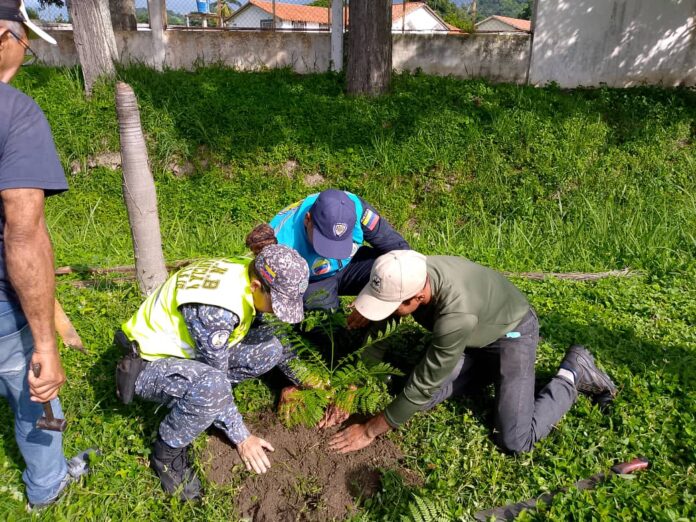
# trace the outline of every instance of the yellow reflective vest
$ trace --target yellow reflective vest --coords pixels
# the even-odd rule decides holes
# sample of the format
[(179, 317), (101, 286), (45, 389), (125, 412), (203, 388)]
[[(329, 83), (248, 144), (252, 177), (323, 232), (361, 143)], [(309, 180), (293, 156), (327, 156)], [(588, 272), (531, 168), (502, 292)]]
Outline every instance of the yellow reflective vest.
[(245, 337), (255, 317), (255, 311), (248, 273), (248, 266), (251, 260), (246, 258), (234, 258), (230, 259), (214, 259), (197, 261), (180, 270), (166, 281), (144, 301), (134, 316), (122, 325), (122, 330), (130, 340), (138, 341), (141, 358), (150, 361), (166, 357), (191, 359), (195, 357), (195, 344), (189, 332), (179, 308), (182, 304), (195, 303), (218, 306), (236, 314), (241, 321), (228, 340), (228, 347), (235, 345)]

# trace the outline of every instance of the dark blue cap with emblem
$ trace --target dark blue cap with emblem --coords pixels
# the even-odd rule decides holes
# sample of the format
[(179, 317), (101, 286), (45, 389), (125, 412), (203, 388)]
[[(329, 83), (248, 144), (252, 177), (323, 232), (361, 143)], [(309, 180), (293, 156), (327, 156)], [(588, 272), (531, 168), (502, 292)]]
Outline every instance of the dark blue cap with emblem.
[(357, 219), (355, 205), (344, 191), (330, 189), (320, 193), (310, 210), (313, 226), (312, 243), (316, 252), (323, 257), (335, 259), (345, 259), (351, 255), (353, 247), (353, 232)]

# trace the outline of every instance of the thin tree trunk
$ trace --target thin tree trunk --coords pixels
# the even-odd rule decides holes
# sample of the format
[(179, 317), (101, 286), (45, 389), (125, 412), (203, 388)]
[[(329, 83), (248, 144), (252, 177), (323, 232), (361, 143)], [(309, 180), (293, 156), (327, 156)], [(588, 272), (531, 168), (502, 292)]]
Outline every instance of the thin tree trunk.
[(103, 76), (111, 78), (115, 76), (114, 61), (118, 61), (118, 53), (107, 0), (69, 0), (69, 11), (73, 26), (73, 32), (75, 44), (82, 69), (87, 95), (91, 94), (92, 88), (97, 79)]
[(352, 94), (379, 95), (388, 91), (391, 83), (392, 57), (392, 36), (391, 32), (392, 18), (392, 0), (351, 0), (349, 4), (349, 22), (347, 64), (347, 93)]
[(135, 0), (109, 0), (109, 5), (110, 13), (113, 29), (116, 31), (120, 30), (125, 31), (137, 31), (137, 24)]
[(137, 279), (142, 293), (148, 295), (167, 279), (167, 274), (162, 251), (161, 236), (157, 208), (156, 190), (149, 166), (146, 145), (142, 130), (136, 98), (131, 86), (119, 81), (116, 85), (116, 105), (119, 122), (123, 177), (123, 192), (129, 218), (132, 235)]

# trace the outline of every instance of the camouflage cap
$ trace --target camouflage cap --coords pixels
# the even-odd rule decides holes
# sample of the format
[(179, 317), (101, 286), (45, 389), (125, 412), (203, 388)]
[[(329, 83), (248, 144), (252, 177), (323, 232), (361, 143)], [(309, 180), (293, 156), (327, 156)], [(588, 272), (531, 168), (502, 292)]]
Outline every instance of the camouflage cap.
[(256, 270), (271, 289), (272, 308), (275, 314), (281, 321), (289, 323), (298, 323), (304, 318), (303, 297), (308, 285), (309, 269), (306, 262), (297, 251), (284, 245), (275, 244), (264, 247), (254, 261)]

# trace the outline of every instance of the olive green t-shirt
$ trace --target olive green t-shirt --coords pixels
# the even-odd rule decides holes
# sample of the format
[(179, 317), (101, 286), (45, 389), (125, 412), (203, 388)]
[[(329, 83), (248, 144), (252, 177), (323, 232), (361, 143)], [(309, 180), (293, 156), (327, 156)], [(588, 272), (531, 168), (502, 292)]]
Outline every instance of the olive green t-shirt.
[(454, 369), (466, 347), (483, 347), (512, 331), (530, 309), (527, 299), (518, 289), (501, 274), (461, 257), (449, 256), (427, 256), (427, 268), (432, 294), (431, 300), (427, 306), (421, 305), (413, 314), (413, 318), (422, 326), (433, 333), (433, 339), (424, 357), (416, 366), (403, 390), (385, 410), (386, 420), (394, 427), (399, 426), (424, 407)]

